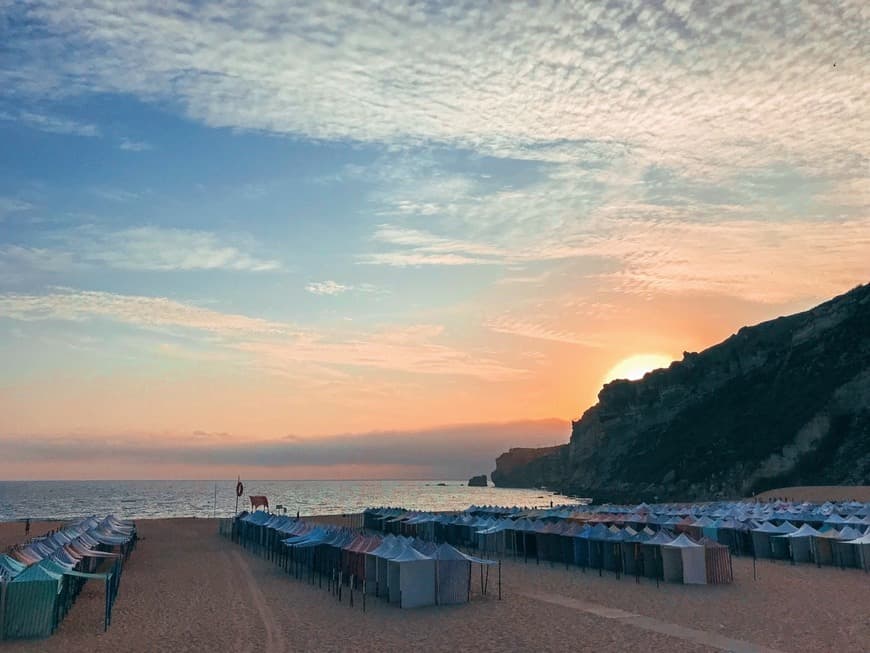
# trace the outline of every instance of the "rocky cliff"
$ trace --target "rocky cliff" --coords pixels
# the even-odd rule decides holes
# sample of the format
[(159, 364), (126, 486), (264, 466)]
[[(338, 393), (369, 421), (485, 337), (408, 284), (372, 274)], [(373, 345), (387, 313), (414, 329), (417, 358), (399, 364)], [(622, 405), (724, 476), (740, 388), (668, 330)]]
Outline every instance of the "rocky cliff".
[(742, 329), (725, 341), (700, 353), (686, 353), (682, 360), (633, 382), (616, 380), (603, 387), (596, 403), (573, 426), (570, 443), (561, 447), (502, 454), (492, 475), (495, 485), (521, 487), (543, 486), (604, 501), (687, 500), (742, 496), (773, 487), (808, 484), (865, 484), (870, 482), (870, 285), (864, 285), (810, 310)]

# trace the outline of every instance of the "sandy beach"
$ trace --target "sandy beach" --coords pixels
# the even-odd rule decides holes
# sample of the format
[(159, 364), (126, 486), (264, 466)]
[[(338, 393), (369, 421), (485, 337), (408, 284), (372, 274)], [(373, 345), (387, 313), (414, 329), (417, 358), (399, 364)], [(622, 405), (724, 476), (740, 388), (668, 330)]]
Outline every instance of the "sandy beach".
[(786, 497), (790, 500), (797, 501), (806, 501), (820, 503), (827, 501), (849, 501), (870, 502), (870, 485), (860, 486), (801, 486), (781, 488), (767, 491), (757, 495), (758, 500), (766, 500), (771, 498)]
[[(679, 652), (723, 650), (735, 640), (747, 651), (866, 651), (870, 633), (867, 605), (870, 576), (862, 572), (765, 561), (758, 564), (758, 581), (753, 581), (751, 560), (735, 559), (735, 583), (730, 586), (678, 586), (642, 582), (563, 567), (505, 560), (503, 564), (503, 601), (496, 600), (492, 582), (489, 597), (476, 597), (470, 605), (405, 610), (370, 599), (364, 614), (357, 593), (355, 607), (337, 601), (329, 592), (283, 574), (278, 568), (218, 536), (216, 521), (200, 519), (139, 520), (140, 544), (127, 564), (109, 632), (102, 633), (103, 587), (91, 581), (56, 634), (47, 640), (3, 642), (0, 652), (63, 651), (67, 653), (135, 651), (242, 651), (249, 652), (379, 650), (406, 649), (500, 651), (634, 650)], [(0, 542), (21, 541), (22, 524), (0, 524)], [(32, 532), (39, 533), (42, 524), (34, 524)]]

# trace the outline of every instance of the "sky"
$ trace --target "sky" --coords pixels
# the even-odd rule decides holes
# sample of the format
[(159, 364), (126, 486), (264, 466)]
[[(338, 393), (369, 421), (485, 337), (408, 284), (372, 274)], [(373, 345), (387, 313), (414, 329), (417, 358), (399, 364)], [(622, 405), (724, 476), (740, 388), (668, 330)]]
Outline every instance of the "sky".
[(462, 478), (493, 469), (495, 456), (509, 447), (560, 444), (609, 378), (633, 376), (714, 344), (743, 326), (804, 309), (870, 279), (870, 9), (866, 2), (693, 2), (689, 0), (503, 3), (189, 2), (108, 1), (0, 2), (0, 478)]

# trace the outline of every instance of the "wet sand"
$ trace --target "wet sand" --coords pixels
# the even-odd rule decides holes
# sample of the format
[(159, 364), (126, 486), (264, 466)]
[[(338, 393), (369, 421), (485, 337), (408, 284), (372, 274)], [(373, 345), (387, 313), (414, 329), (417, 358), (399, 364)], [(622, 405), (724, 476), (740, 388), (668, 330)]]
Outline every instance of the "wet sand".
[[(746, 651), (866, 651), (870, 635), (867, 601), (870, 590), (870, 575), (863, 572), (765, 561), (758, 564), (758, 581), (752, 579), (752, 560), (734, 559), (735, 584), (728, 586), (657, 585), (575, 569), (506, 559), (503, 564), (503, 601), (496, 600), (495, 577), (490, 577), (489, 597), (475, 596), (470, 605), (404, 610), (370, 598), (364, 614), (358, 592), (352, 609), (345, 595), (341, 603), (326, 590), (287, 576), (275, 566), (220, 537), (213, 519), (139, 520), (140, 544), (127, 564), (109, 633), (102, 633), (103, 587), (91, 580), (56, 634), (47, 640), (0, 643), (0, 652), (62, 651), (68, 653), (171, 651), (233, 651), (276, 653), (286, 651), (408, 650), (543, 651), (718, 651), (725, 647)], [(22, 524), (0, 524), (0, 541), (16, 541), (23, 532)]]

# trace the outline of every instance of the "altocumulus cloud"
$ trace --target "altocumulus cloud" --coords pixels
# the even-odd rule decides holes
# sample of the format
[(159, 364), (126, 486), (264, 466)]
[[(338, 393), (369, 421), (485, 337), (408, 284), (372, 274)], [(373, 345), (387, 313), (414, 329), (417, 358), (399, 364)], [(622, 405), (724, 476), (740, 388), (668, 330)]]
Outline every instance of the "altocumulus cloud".
[[(490, 265), (589, 257), (613, 259), (622, 269), (602, 281), (627, 292), (716, 292), (775, 301), (838, 290), (861, 279), (866, 246), (849, 241), (850, 233), (867, 227), (867, 95), (868, 16), (861, 0), (821, 3), (730, 1), (714, 3), (628, 0), (587, 5), (515, 3), (475, 4), (377, 3), (362, 8), (338, 1), (196, 5), (182, 2), (172, 11), (146, 3), (69, 1), (14, 4), (5, 34), (0, 86), (38, 107), (67, 96), (111, 92), (170, 103), (205, 124), (322, 139), (373, 142), (399, 153), (432, 144), (542, 164), (539, 178), (521, 188), (484, 189), (460, 175), (409, 179), (396, 169), (383, 180), (391, 190), (375, 198), (376, 212), (390, 222), (375, 229), (372, 252), (360, 254), (359, 263), (399, 267)], [(795, 228), (798, 238), (786, 237), (774, 256), (819, 259), (808, 244), (816, 233), (830, 231), (829, 245), (846, 254), (847, 273), (834, 273), (824, 264), (804, 267), (815, 282), (792, 289), (787, 279), (744, 274), (747, 260), (759, 261), (774, 248), (735, 235), (734, 220), (747, 220), (745, 232), (764, 231), (770, 221)], [(710, 200), (713, 191), (731, 190), (760, 172), (782, 164), (825, 186), (806, 215), (800, 216), (748, 191), (733, 193), (730, 205)], [(267, 268), (274, 263), (199, 237), (175, 235), (180, 242), (171, 260), (149, 260), (130, 251), (136, 269)], [(699, 278), (668, 249), (684, 223), (693, 225), (692, 237), (709, 243), (722, 233), (746, 250), (719, 251), (714, 265)], [(657, 202), (649, 170), (667, 170), (684, 185), (664, 195), (685, 195), (686, 188), (699, 190), (678, 203)], [(413, 232), (399, 222), (426, 217), (426, 231)], [(47, 126), (52, 122), (10, 113), (11, 119)], [(108, 250), (94, 258), (123, 266)], [(637, 234), (652, 234), (654, 247)], [(671, 258), (657, 266), (658, 252)], [(183, 255), (192, 238), (194, 255)], [(724, 230), (712, 222), (731, 220)]]
[(210, 125), (250, 128), (322, 138), (415, 143), (424, 140), (448, 142), (501, 155), (537, 156), (553, 160), (577, 160), (579, 151), (570, 144), (593, 140), (626, 144), (637, 154), (663, 164), (711, 172), (724, 166), (764, 164), (787, 157), (828, 171), (854, 165), (860, 152), (853, 131), (866, 118), (867, 100), (861, 81), (867, 58), (867, 18), (863, 2), (812, 3), (739, 1), (708, 3), (669, 0), (656, 4), (633, 0), (591, 5), (498, 3), (486, 6), (377, 3), (363, 8), (342, 2), (211, 4), (206, 8), (186, 2), (169, 11), (147, 3), (70, 1), (17, 4), (4, 39), (6, 65), (0, 75), (2, 87), (39, 100), (77, 93), (122, 92), (149, 99), (164, 97), (181, 102), (188, 114)]

